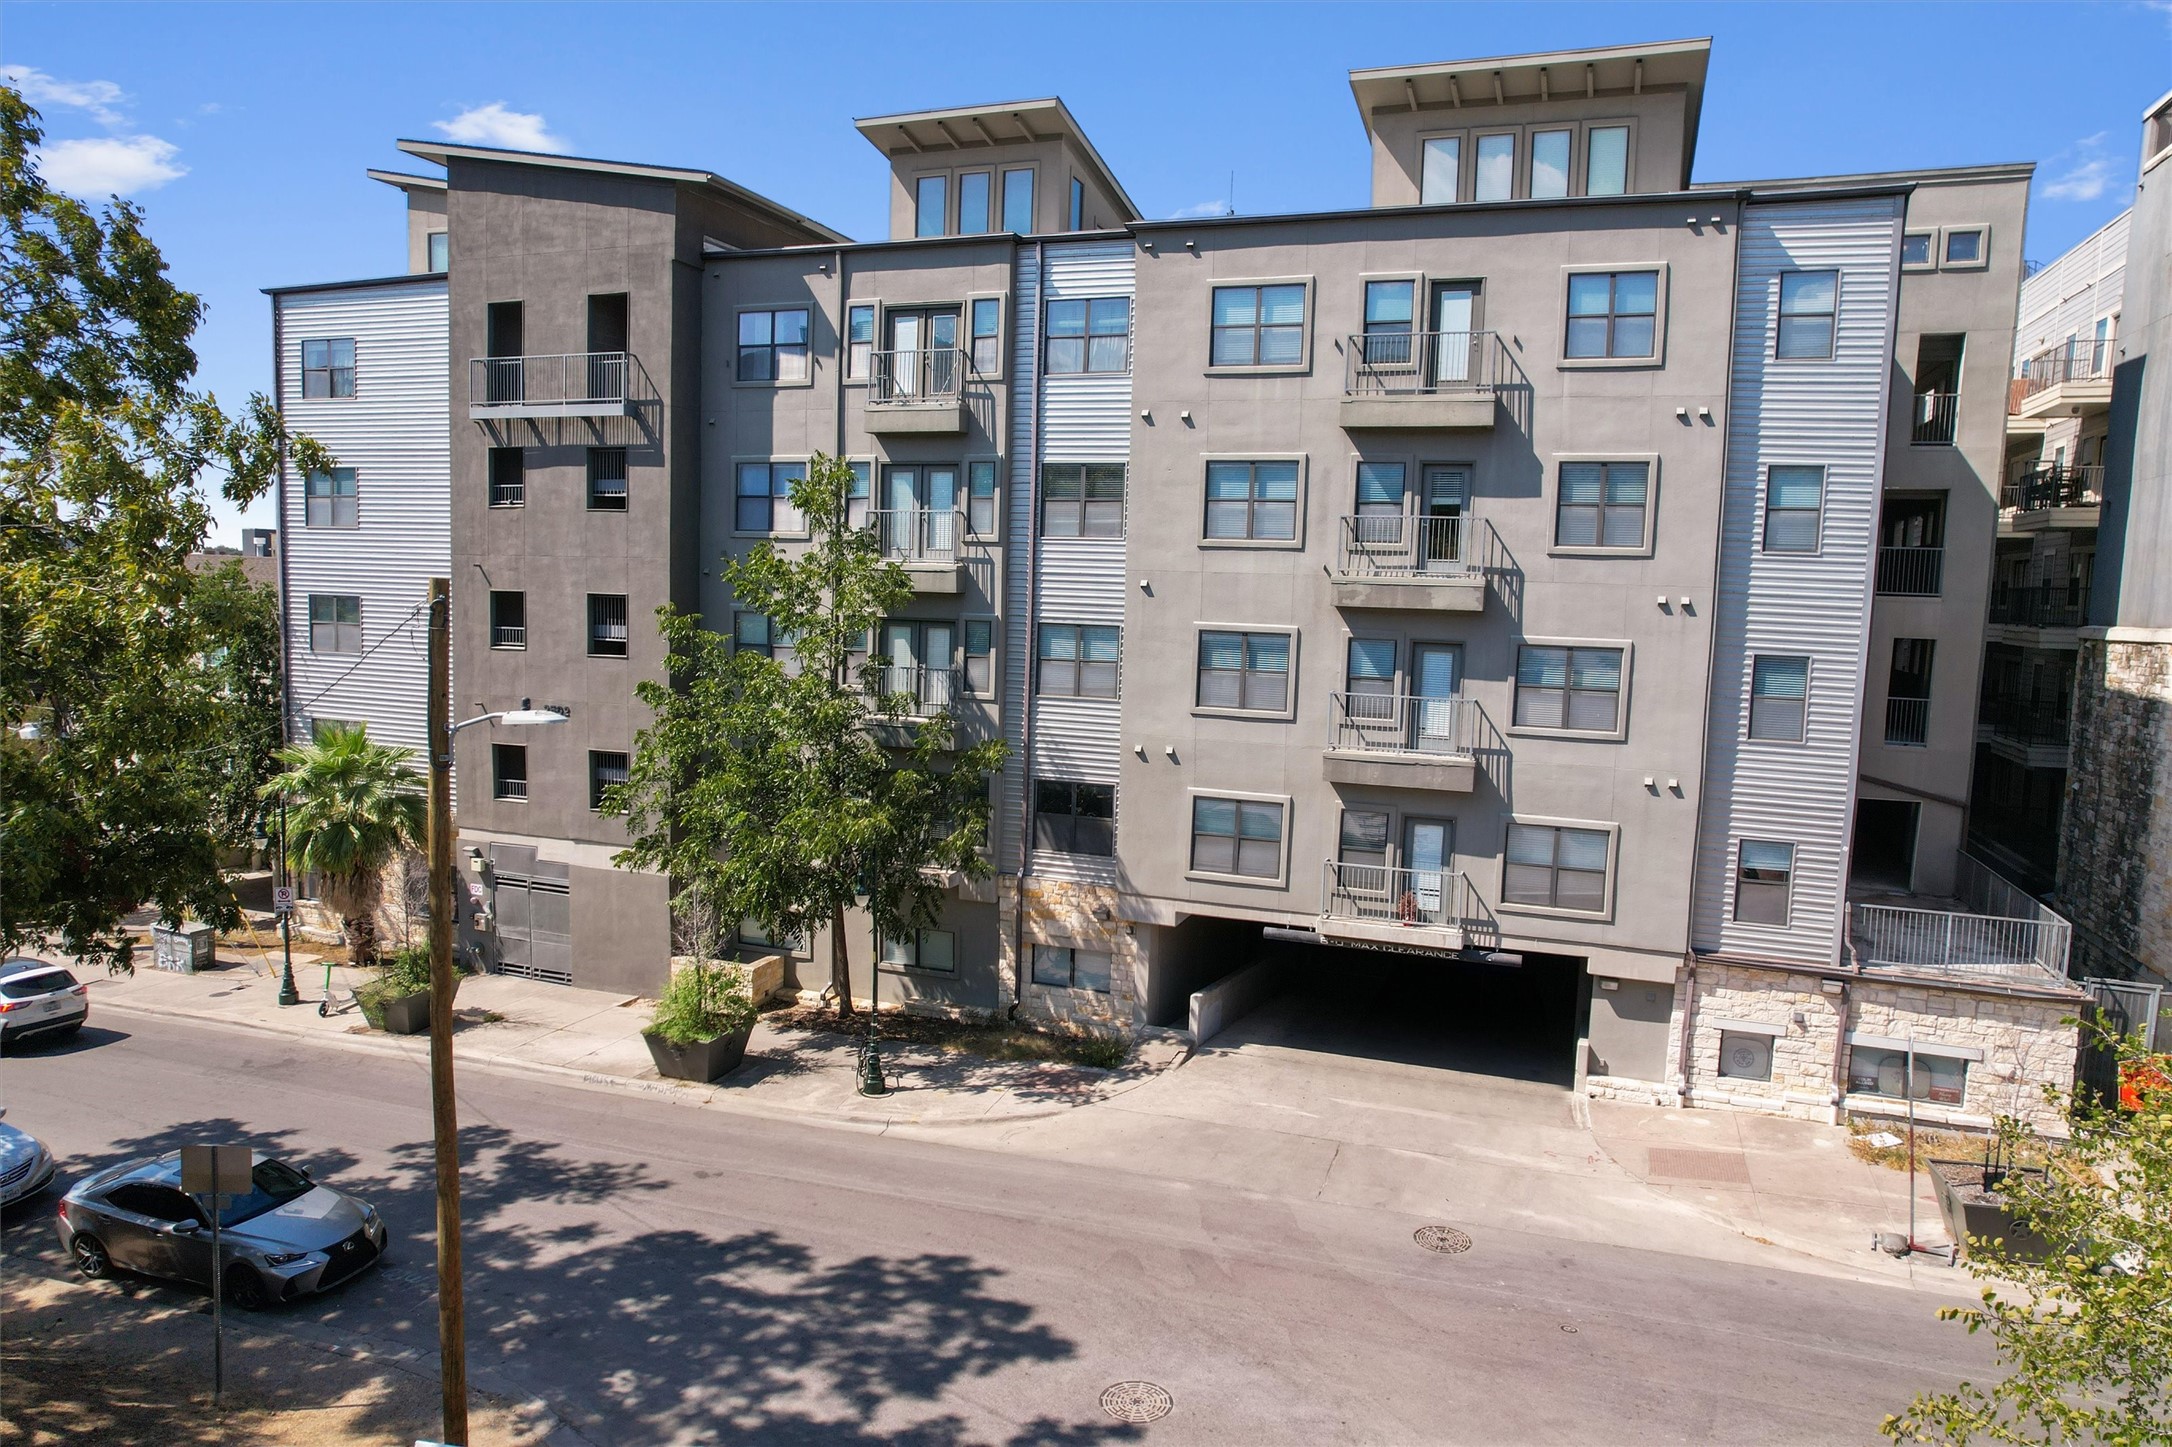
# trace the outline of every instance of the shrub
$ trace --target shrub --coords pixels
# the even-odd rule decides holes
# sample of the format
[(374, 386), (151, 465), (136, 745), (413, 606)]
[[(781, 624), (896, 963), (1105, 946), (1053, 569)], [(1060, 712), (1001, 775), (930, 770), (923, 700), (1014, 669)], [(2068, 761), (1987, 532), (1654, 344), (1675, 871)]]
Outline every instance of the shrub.
[(1106, 1069), (1119, 1069), (1128, 1062), (1131, 1049), (1129, 1042), (1121, 1036), (1094, 1032), (1083, 1034), (1073, 1043), (1069, 1052), (1076, 1063)]
[(752, 1027), (758, 1013), (744, 965), (697, 961), (673, 972), (660, 997), (646, 1032), (683, 1047)]
[(387, 956), (381, 968), (379, 978), (387, 995), (394, 998), (427, 990), (431, 982), (431, 964), (429, 948), (425, 945), (403, 947)]

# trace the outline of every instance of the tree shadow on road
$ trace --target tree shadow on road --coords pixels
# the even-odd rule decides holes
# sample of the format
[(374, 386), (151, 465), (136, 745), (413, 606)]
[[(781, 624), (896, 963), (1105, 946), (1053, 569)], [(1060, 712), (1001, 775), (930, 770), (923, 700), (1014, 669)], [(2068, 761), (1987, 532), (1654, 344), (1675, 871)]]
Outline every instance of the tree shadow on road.
[[(484, 1124), (461, 1132), (470, 1368), (477, 1389), (544, 1398), (579, 1434), (596, 1443), (707, 1442), (742, 1439), (785, 1444), (908, 1444), (913, 1447), (1048, 1443), (1069, 1447), (1136, 1439), (1134, 1426), (1048, 1414), (1013, 1422), (959, 1409), (965, 1384), (1016, 1368), (1048, 1367), (1075, 1359), (1077, 1346), (1000, 1289), (1002, 1272), (961, 1252), (867, 1253), (828, 1259), (777, 1230), (746, 1230), (721, 1239), (688, 1229), (645, 1229), (637, 1224), (666, 1185), (644, 1165), (575, 1160), (544, 1144)], [(377, 1205), (396, 1237), (384, 1265), (331, 1292), (248, 1320), (249, 1328), (324, 1345), (345, 1343), (408, 1358), (411, 1370), (433, 1370), (437, 1353), (430, 1142), (398, 1146), (387, 1170), (369, 1173), (346, 1151), (316, 1149), (302, 1131), (250, 1132), (230, 1118), (183, 1123), (127, 1141), (78, 1172), (191, 1143), (243, 1141), (311, 1169), (319, 1180)], [(201, 1296), (188, 1288), (132, 1282), (120, 1288), (84, 1285), (129, 1308), (97, 1313), (112, 1350), (124, 1354), (132, 1316)], [(66, 1273), (47, 1205), (6, 1228), (9, 1255), (36, 1258), (48, 1275)], [(432, 1434), (388, 1405), (380, 1420), (366, 1413), (357, 1425), (388, 1439)], [(306, 1362), (292, 1370), (288, 1399), (306, 1400)]]

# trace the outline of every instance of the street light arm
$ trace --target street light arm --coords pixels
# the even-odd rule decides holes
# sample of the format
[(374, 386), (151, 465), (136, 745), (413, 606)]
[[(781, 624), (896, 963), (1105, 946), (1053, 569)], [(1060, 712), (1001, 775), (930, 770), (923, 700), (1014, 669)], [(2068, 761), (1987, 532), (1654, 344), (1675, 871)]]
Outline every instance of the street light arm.
[(466, 720), (453, 723), (448, 730), (448, 735), (457, 733), (461, 730), (474, 725), (498, 721), (506, 715), (504, 710), (484, 713)]

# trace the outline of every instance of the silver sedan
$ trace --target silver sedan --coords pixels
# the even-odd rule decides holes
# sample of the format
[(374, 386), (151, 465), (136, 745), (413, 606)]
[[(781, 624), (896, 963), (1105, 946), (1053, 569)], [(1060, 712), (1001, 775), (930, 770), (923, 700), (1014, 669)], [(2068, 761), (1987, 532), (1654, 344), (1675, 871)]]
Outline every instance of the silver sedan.
[[(233, 1197), (220, 1216), (219, 1262), (225, 1299), (246, 1310), (336, 1287), (377, 1261), (388, 1245), (388, 1231), (372, 1206), (312, 1181), (307, 1172), (258, 1153), (254, 1158), (250, 1192)], [(208, 1203), (181, 1191), (178, 1153), (108, 1168), (75, 1185), (62, 1199), (56, 1223), (63, 1244), (84, 1276), (102, 1278), (116, 1267), (208, 1287), (212, 1279), (213, 1238)]]
[(45, 1146), (34, 1137), (12, 1126), (0, 1124), (0, 1209), (31, 1197), (43, 1190), (55, 1174), (56, 1162)]

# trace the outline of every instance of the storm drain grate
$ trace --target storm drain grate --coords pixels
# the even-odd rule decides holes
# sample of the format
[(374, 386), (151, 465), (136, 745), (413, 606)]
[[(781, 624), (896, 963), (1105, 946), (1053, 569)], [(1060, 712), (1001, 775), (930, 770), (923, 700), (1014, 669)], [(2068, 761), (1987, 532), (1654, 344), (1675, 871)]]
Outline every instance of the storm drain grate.
[(1107, 1387), (1100, 1396), (1100, 1405), (1109, 1416), (1122, 1422), (1140, 1424), (1156, 1421), (1168, 1415), (1173, 1406), (1173, 1399), (1167, 1390), (1153, 1383), (1142, 1381), (1122, 1381)]
[(1440, 1225), (1429, 1225), (1419, 1228), (1414, 1234), (1414, 1241), (1426, 1250), (1439, 1254), (1459, 1254), (1469, 1250), (1472, 1244), (1471, 1238), (1465, 1233), (1454, 1228)]

